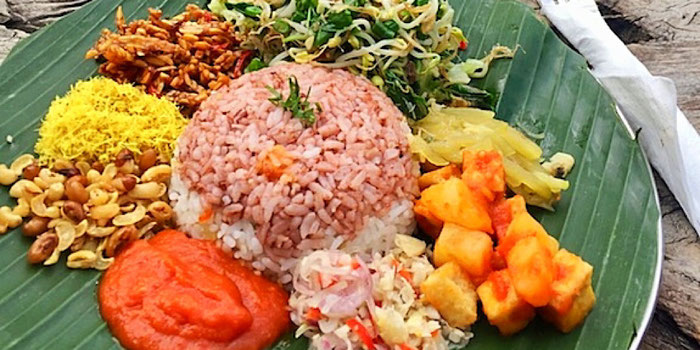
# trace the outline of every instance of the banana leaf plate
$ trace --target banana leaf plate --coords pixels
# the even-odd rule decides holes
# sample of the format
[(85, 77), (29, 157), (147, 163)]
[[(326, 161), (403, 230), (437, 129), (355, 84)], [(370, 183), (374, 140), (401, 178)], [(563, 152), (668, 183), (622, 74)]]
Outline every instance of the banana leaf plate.
[[(578, 161), (570, 177), (571, 185), (554, 212), (534, 211), (537, 217), (565, 248), (580, 255), (594, 266), (593, 285), (598, 301), (583, 325), (569, 334), (558, 333), (552, 326), (536, 321), (514, 337), (503, 338), (483, 318), (472, 329), (475, 335), (468, 349), (619, 349), (636, 348), (651, 317), (660, 280), (662, 245), (658, 199), (650, 168), (642, 150), (622, 122), (610, 97), (590, 74), (585, 60), (567, 46), (527, 5), (511, 0), (451, 0), (456, 12), (456, 21), (470, 41), (465, 56), (480, 57), (495, 44), (519, 47), (515, 59), (497, 61), (486, 78), (477, 81), (475, 85), (498, 93), (497, 115), (536, 139), (547, 157), (557, 151), (571, 153)], [(179, 13), (190, 0), (93, 0), (78, 10), (19, 43), (0, 67), (0, 139), (12, 136), (13, 142), (0, 144), (0, 162), (9, 163), (18, 155), (32, 151), (40, 121), (54, 98), (65, 93), (74, 82), (97, 74), (97, 63), (83, 59), (83, 55), (98, 37), (102, 28), (112, 26), (117, 6), (123, 6), (127, 19), (146, 18), (148, 7), (161, 8), (167, 16)], [(31, 241), (16, 229), (0, 237), (0, 349), (120, 349), (99, 314), (95, 290), (100, 274), (94, 271), (71, 270), (65, 267), (65, 257), (53, 267), (30, 266), (26, 261), (26, 253)], [(288, 335), (274, 345), (273, 349), (307, 349), (308, 342)], [(0, 205), (13, 204), (4, 188), (0, 193)], [(204, 0), (193, 0), (201, 6), (207, 5)]]

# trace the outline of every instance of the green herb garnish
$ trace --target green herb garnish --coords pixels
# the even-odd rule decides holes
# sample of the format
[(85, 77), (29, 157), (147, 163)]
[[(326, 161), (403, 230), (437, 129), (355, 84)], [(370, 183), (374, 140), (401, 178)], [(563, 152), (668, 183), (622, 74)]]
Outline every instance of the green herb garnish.
[(262, 8), (248, 3), (237, 3), (233, 4), (227, 3), (226, 4), (227, 9), (231, 10), (235, 10), (250, 18), (258, 19), (259, 16), (262, 12)]
[(398, 32), (399, 28), (398, 24), (393, 20), (386, 21), (377, 21), (372, 27), (372, 32), (377, 36), (383, 39), (391, 39), (395, 38)]
[(353, 19), (351, 10), (347, 9), (339, 12), (332, 12), (328, 15), (326, 20), (316, 34), (314, 41), (314, 46), (318, 47), (328, 42), (333, 35), (337, 32), (343, 30), (352, 24)]
[(281, 19), (277, 19), (272, 25), (275, 30), (279, 33), (283, 35), (285, 35), (289, 33), (291, 29), (290, 25), (284, 20)]
[(411, 85), (407, 84), (405, 77), (402, 77), (392, 71), (387, 71), (384, 86), (386, 94), (406, 116), (413, 120), (419, 120), (425, 117), (429, 111), (428, 103), (424, 97), (416, 93)]
[[(311, 90), (311, 86), (303, 98), (300, 94), (300, 88), (296, 77), (292, 75), (289, 79), (289, 89), (290, 91), (288, 96), (285, 100), (281, 93), (270, 86), (267, 86), (267, 88), (273, 96), (269, 100), (269, 101), (285, 110), (290, 111), (293, 117), (300, 119), (302, 123), (308, 126), (313, 125), (316, 120), (314, 108), (311, 107), (308, 99)], [(316, 111), (320, 112), (321, 110), (320, 105), (316, 104)]]
[(244, 71), (246, 73), (253, 72), (261, 69), (267, 67), (267, 65), (263, 61), (256, 57), (257, 58), (253, 58)]
[(344, 3), (349, 6), (358, 7), (363, 7), (367, 2), (367, 0), (345, 0)]
[(317, 0), (301, 0), (296, 3), (296, 10), (292, 15), (290, 19), (295, 22), (309, 21), (309, 24), (316, 22), (320, 16), (316, 10), (318, 4)]

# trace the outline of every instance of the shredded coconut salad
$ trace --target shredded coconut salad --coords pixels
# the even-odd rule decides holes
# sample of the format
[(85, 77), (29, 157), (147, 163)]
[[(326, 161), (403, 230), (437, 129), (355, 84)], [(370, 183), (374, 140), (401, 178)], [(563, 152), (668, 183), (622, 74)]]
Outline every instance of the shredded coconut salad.
[(444, 349), (466, 345), (472, 335), (469, 331), (449, 327), (434, 308), (421, 300), (420, 285), (434, 269), (425, 255), (425, 242), (405, 235), (397, 235), (396, 242), (398, 247), (385, 255), (375, 254), (371, 263), (367, 264), (360, 258), (337, 250), (319, 250), (301, 260), (295, 271), (293, 281), (294, 289), (289, 302), (292, 309), (292, 321), (299, 326), (296, 336), (307, 335), (311, 340), (314, 349), (394, 349), (398, 350), (421, 349)]

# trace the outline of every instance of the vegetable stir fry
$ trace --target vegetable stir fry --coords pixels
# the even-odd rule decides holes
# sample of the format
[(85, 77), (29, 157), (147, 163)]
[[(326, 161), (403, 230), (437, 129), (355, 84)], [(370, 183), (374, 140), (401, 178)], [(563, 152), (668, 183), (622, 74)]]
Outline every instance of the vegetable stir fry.
[(483, 59), (458, 62), (458, 52), (467, 48), (467, 40), (461, 30), (453, 25), (454, 10), (446, 0), (401, 0), (395, 1), (341, 0), (212, 0), (209, 6), (213, 12), (232, 22), (247, 38), (242, 44), (245, 48), (259, 50), (262, 59), (253, 60), (246, 70), (250, 71), (283, 61), (291, 60), (300, 63), (312, 63), (332, 68), (346, 68), (355, 73), (367, 76), (390, 97), (403, 113), (412, 119), (418, 120), (426, 116), (431, 102), (461, 106), (492, 108), (495, 101), (491, 93), (467, 85), (471, 79), (485, 76), (491, 61), (498, 58), (512, 57), (514, 53), (506, 47), (496, 47)]

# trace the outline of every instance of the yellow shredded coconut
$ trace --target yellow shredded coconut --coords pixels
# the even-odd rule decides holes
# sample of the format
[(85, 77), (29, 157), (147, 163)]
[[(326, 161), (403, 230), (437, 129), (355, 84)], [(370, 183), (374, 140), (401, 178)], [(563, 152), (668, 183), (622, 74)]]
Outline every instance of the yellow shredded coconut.
[(51, 164), (59, 159), (70, 160), (99, 161), (105, 164), (115, 157), (122, 149), (128, 149), (138, 155), (145, 149), (151, 148), (169, 159), (172, 155), (175, 142), (186, 125), (187, 121), (172, 102), (149, 95), (128, 84), (120, 84), (108, 78), (98, 77), (85, 81), (80, 81), (72, 87), (68, 94), (53, 101), (39, 131), (39, 139), (35, 146), (35, 150), (42, 164)]

